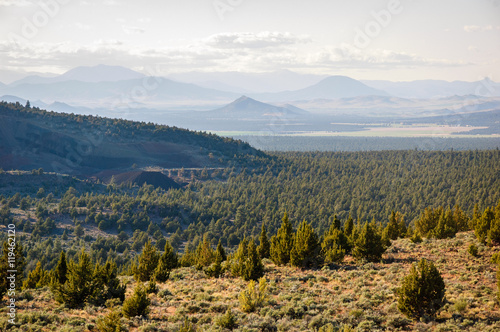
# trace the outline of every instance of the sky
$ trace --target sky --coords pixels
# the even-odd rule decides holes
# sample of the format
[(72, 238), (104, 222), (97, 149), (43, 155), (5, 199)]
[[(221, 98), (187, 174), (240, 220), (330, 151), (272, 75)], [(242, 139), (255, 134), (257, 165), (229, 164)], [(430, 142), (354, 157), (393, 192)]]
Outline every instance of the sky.
[(213, 72), (239, 71), (244, 72), (268, 72), (284, 70), (323, 75), (346, 75), (356, 79), (404, 81), (432, 79), (475, 81), (487, 77), (500, 82), (500, 0), (301, 0), (82, 0), (0, 0), (0, 82), (8, 83), (32, 73), (60, 74), (77, 66), (91, 66), (100, 64), (124, 66), (149, 75), (162, 76), (190, 71)]

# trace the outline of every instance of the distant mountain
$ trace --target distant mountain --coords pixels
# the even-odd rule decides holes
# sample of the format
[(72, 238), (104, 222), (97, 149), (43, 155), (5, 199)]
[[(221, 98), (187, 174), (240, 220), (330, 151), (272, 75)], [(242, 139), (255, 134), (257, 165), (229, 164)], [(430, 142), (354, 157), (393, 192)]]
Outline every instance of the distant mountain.
[(462, 96), (465, 95), (474, 95), (490, 97), (500, 96), (500, 83), (494, 82), (487, 78), (475, 82), (455, 81), (451, 82), (440, 80), (421, 80), (405, 82), (395, 82), (379, 80), (361, 81), (372, 88), (385, 90), (392, 95), (404, 98), (441, 98), (456, 95)]
[(255, 100), (246, 96), (242, 96), (231, 103), (221, 108), (205, 112), (203, 113), (211, 117), (229, 118), (234, 119), (234, 118), (251, 119), (268, 119), (274, 117), (294, 117), (306, 115), (308, 114), (308, 112), (299, 108), (290, 105), (280, 106), (275, 106)]
[(217, 100), (221, 102), (227, 102), (236, 98), (239, 94), (203, 88), (193, 84), (182, 83), (159, 77), (152, 77), (145, 83), (143, 78), (130, 80), (99, 82), (67, 81), (62, 82), (30, 84), (26, 83), (0, 88), (0, 94), (13, 95), (32, 100), (40, 99), (47, 103), (56, 101), (89, 107), (134, 107), (146, 104), (150, 107), (160, 107), (167, 103), (174, 103), (178, 101), (188, 101), (193, 103)]
[(119, 66), (98, 65), (93, 67), (83, 66), (74, 68), (61, 75), (53, 77), (42, 77), (37, 75), (33, 75), (11, 83), (10, 86), (15, 86), (23, 84), (45, 84), (68, 81), (76, 81), (96, 83), (101, 82), (113, 82), (143, 78), (145, 75), (127, 68)]
[[(247, 94), (252, 91), (255, 93), (273, 93), (288, 90), (297, 90), (315, 84), (327, 76), (325, 75), (303, 74), (297, 73), (287, 70), (259, 73), (229, 72), (193, 72), (170, 74), (169, 78), (179, 81), (192, 83), (203, 86), (208, 87), (204, 82), (217, 82), (217, 85), (210, 87), (217, 89), (227, 91), (243, 93)], [(226, 88), (222, 88), (222, 84), (227, 87), (233, 87), (229, 90)]]
[(98, 117), (48, 112), (32, 108), (20, 107), (13, 103), (0, 102), (0, 168), (28, 170), (42, 168), (47, 171), (85, 176), (91, 177), (104, 171), (119, 173), (129, 171), (134, 163), (137, 167), (156, 166), (162, 168), (181, 168), (225, 167), (238, 164), (238, 160), (243, 160), (245, 156), (256, 155), (265, 156), (262, 152), (255, 150), (245, 143), (205, 133), (191, 131), (175, 127)]
[(390, 95), (387, 92), (369, 87), (361, 82), (345, 76), (330, 76), (313, 85), (303, 89), (292, 91), (285, 91), (277, 93), (256, 94), (251, 96), (267, 101), (284, 101), (303, 100), (326, 99), (332, 99), (354, 97), (371, 95), (386, 96)]

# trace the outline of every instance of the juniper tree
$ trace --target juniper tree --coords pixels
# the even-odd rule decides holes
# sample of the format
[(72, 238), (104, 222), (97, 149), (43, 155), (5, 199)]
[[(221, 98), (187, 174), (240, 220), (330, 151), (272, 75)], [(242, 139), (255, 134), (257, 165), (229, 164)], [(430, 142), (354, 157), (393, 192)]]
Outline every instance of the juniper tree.
[(418, 318), (426, 316), (434, 317), (438, 310), (444, 305), (445, 285), (443, 280), (439, 272), (432, 262), (430, 262), (425, 259), (421, 259), (417, 265), (413, 264), (410, 270), (410, 274), (403, 279), (401, 287), (398, 292), (399, 293), (398, 302), (398, 307), (401, 312), (407, 316), (413, 318)]
[(150, 280), (154, 273), (158, 265), (158, 262), (160, 257), (156, 250), (156, 248), (152, 245), (150, 240), (148, 240), (145, 245), (141, 254), (140, 254), (137, 266), (134, 267), (134, 278), (138, 281), (144, 282)]
[(137, 316), (145, 316), (149, 313), (149, 309), (150, 301), (147, 295), (146, 290), (142, 287), (143, 286), (139, 284), (135, 287), (133, 295), (125, 300), (123, 304), (122, 310), (124, 317), (131, 318)]
[[(4, 241), (2, 249), (2, 254), (0, 258), (0, 300), (10, 287), (11, 280), (7, 279), (10, 275), (9, 270), (17, 270), (15, 281), (14, 280), (16, 290), (20, 290), (22, 286), (24, 277), (23, 275), (25, 266), (25, 259), (23, 253), (23, 247), (17, 240), (13, 246), (9, 246), (9, 241)], [(13, 256), (8, 254), (13, 252)]]
[(55, 293), (55, 297), (58, 302), (62, 302), (66, 304), (71, 308), (74, 308), (82, 305), (86, 302), (93, 296), (96, 289), (94, 278), (94, 267), (87, 253), (82, 249), (79, 257), (78, 262), (70, 261), (67, 274), (67, 280), (64, 284), (54, 283), (53, 292)]
[(50, 284), (50, 276), (49, 272), (45, 270), (42, 266), (40, 261), (38, 261), (34, 270), (33, 270), (29, 273), (27, 278), (23, 283), (23, 289), (30, 289), (41, 288)]
[(331, 228), (325, 235), (323, 240), (321, 244), (322, 254), (324, 258), (326, 263), (340, 263), (342, 262), (349, 247), (347, 238), (341, 230), (336, 228)]
[(362, 259), (366, 259), (367, 261), (374, 262), (380, 261), (382, 255), (385, 251), (385, 247), (382, 240), (381, 235), (377, 231), (377, 226), (374, 220), (369, 223), (367, 222), (365, 223), (356, 239), (355, 244), (353, 251), (353, 256), (358, 260)]
[(492, 222), (495, 218), (495, 215), (493, 211), (490, 207), (487, 207), (481, 217), (477, 220), (474, 231), (477, 238), (481, 243), (485, 243), (488, 235), (488, 231), (490, 230)]
[(257, 252), (257, 249), (254, 241), (251, 239), (244, 238), (240, 243), (236, 252), (233, 258), (231, 269), (233, 275), (242, 277), (245, 281), (252, 280), (257, 280), (263, 276), (264, 272), (263, 265), (261, 260)]
[(64, 251), (61, 251), (59, 259), (57, 264), (53, 271), (53, 276), (55, 280), (52, 282), (56, 282), (62, 285), (66, 282), (67, 278), (67, 274), (68, 268), (67, 264), (66, 255)]
[(260, 257), (263, 258), (269, 258), (270, 256), (270, 244), (269, 240), (267, 236), (267, 230), (264, 224), (265, 223), (262, 223), (261, 232), (259, 238), (259, 245), (257, 249)]
[(215, 253), (211, 246), (207, 236), (206, 233), (203, 237), (203, 241), (199, 243), (197, 247), (195, 252), (196, 260), (196, 268), (199, 269), (210, 266), (213, 262), (215, 257)]
[(167, 240), (164, 248), (164, 252), (159, 259), (158, 264), (156, 268), (154, 273), (155, 277), (158, 282), (163, 282), (167, 281), (170, 275), (171, 270), (172, 270), (178, 266), (178, 258), (177, 254), (174, 249), (171, 245)]
[(96, 289), (96, 291), (93, 298), (91, 299), (94, 304), (103, 305), (108, 299), (117, 298), (123, 302), (125, 297), (126, 286), (121, 284), (117, 276), (117, 266), (115, 262), (111, 259), (107, 261), (105, 265), (96, 264), (93, 277)]
[(284, 265), (290, 262), (290, 253), (292, 248), (293, 242), (293, 233), (292, 226), (289, 221), (287, 213), (285, 211), (280, 229), (278, 229), (277, 234), (271, 238), (270, 257), (276, 265)]
[(321, 262), (320, 251), (320, 246), (317, 235), (315, 233), (311, 225), (304, 220), (299, 226), (294, 236), (293, 244), (290, 256), (290, 262), (292, 266), (303, 268), (310, 268), (318, 266)]

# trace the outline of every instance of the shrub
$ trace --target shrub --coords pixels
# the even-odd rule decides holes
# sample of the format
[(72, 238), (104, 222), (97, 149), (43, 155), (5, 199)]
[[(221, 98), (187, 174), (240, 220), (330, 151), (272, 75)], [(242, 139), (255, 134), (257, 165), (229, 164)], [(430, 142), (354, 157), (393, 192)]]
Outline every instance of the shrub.
[(141, 286), (137, 285), (132, 296), (128, 298), (124, 301), (122, 311), (125, 317), (129, 318), (137, 316), (145, 316), (149, 313), (149, 309), (150, 301), (147, 296), (145, 289)]
[(267, 284), (266, 279), (263, 277), (259, 279), (258, 287), (256, 287), (254, 280), (250, 281), (248, 285), (246, 290), (243, 290), (240, 294), (239, 299), (242, 311), (247, 313), (255, 311), (256, 308), (263, 306), (268, 297)]
[(478, 249), (476, 245), (474, 244), (470, 244), (468, 248), (468, 253), (474, 257), (477, 257), (478, 255)]
[(236, 317), (232, 313), (231, 309), (228, 309), (225, 314), (221, 316), (216, 319), (216, 325), (220, 326), (222, 328), (228, 329), (232, 330), (237, 327)]
[(121, 318), (121, 313), (117, 311), (111, 311), (110, 313), (103, 317), (97, 320), (97, 331), (102, 332), (117, 332), (126, 331), (125, 327), (122, 325), (120, 320)]
[(439, 272), (432, 262), (423, 259), (419, 261), (418, 266), (412, 265), (409, 276), (404, 277), (399, 293), (398, 304), (398, 308), (402, 313), (411, 318), (419, 318), (425, 316), (433, 317), (440, 308), (444, 305), (445, 285), (443, 280)]

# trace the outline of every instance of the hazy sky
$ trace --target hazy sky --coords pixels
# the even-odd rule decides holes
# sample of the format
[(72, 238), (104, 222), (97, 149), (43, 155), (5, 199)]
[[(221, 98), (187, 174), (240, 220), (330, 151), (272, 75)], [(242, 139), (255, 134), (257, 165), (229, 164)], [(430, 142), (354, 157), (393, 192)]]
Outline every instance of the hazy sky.
[(0, 0), (0, 82), (6, 83), (32, 72), (62, 73), (76, 66), (104, 64), (125, 66), (146, 73), (157, 75), (189, 71), (233, 71), (260, 72), (286, 69), (306, 73), (347, 75), (357, 79), (382, 79), (395, 80), (436, 79), (473, 81), (487, 76), (500, 82), (500, 0), (368, 0), (301, 0), (87, 0)]

